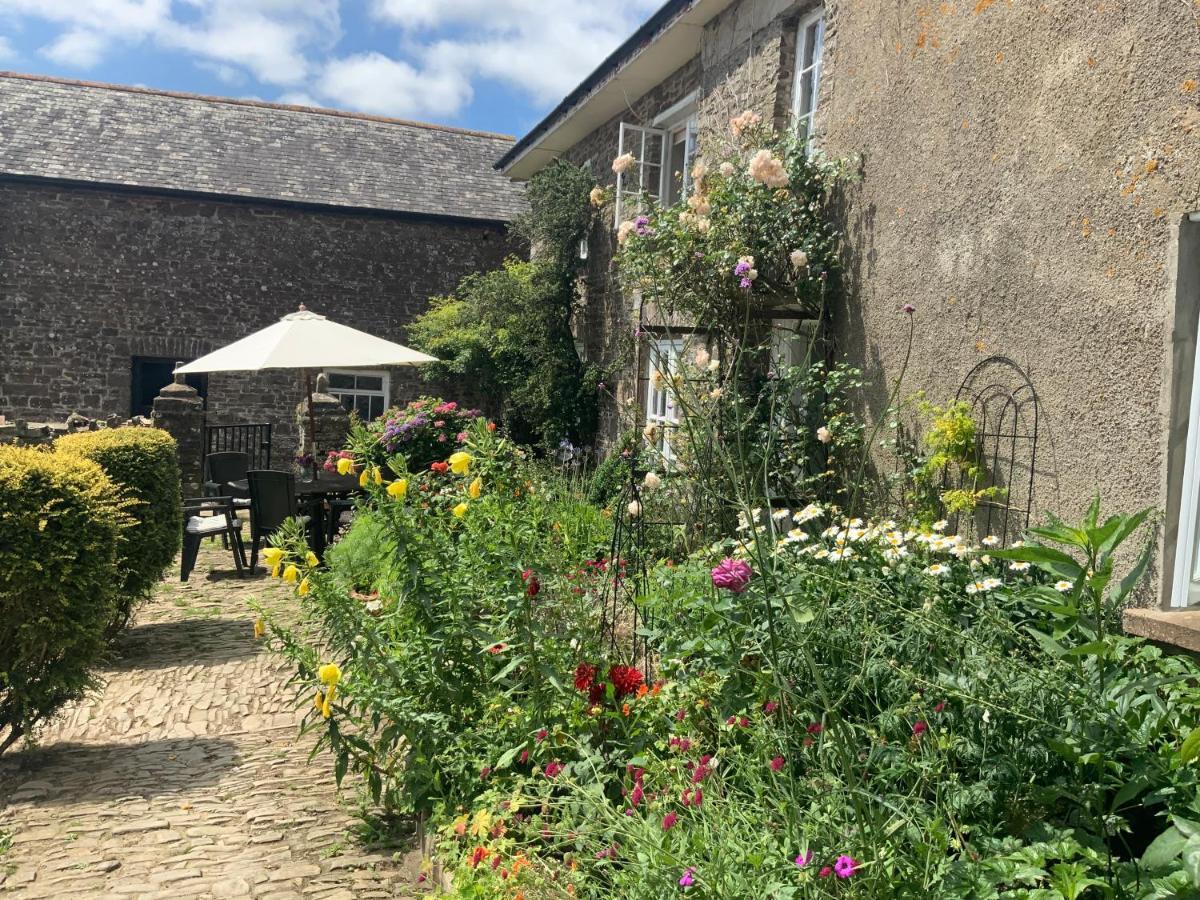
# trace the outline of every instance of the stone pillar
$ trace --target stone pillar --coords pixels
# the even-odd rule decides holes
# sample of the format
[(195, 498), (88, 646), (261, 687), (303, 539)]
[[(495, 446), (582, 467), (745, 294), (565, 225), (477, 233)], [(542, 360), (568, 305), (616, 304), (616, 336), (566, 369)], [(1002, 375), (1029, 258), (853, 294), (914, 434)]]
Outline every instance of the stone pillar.
[(173, 383), (164, 386), (153, 402), (153, 418), (155, 425), (169, 432), (177, 442), (183, 494), (186, 498), (202, 496), (202, 478), (204, 416), (203, 403), (196, 390), (186, 384), (183, 374), (175, 374)]
[[(322, 373), (317, 377), (314, 393), (297, 407), (297, 416), (301, 433), (301, 453), (306, 452), (310, 446), (315, 445), (315, 456), (318, 467), (323, 464), (327, 451), (344, 449), (350, 429), (350, 416), (338, 399), (328, 393), (328, 378)], [(310, 421), (315, 429), (315, 442), (310, 443)], [(310, 403), (312, 414), (310, 418)]]

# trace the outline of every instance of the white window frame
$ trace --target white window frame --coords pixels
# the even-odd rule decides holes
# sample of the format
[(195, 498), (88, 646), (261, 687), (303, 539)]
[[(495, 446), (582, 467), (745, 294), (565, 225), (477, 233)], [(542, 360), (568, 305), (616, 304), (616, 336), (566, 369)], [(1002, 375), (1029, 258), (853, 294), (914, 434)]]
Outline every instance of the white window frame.
[[(618, 227), (629, 212), (627, 200), (633, 202), (633, 212), (637, 213), (644, 209), (646, 193), (641, 186), (647, 182), (647, 169), (655, 167), (659, 169), (658, 183), (661, 197), (662, 171), (666, 161), (666, 148), (669, 137), (666, 130), (620, 122), (617, 157), (629, 152), (634, 154), (634, 164), (630, 171), (617, 173), (614, 227)], [(658, 161), (647, 160), (647, 145), (656, 138), (660, 145)], [(636, 173), (636, 188), (631, 190), (626, 187), (627, 182), (626, 175)]]
[[(679, 426), (679, 414), (669, 381), (680, 371), (680, 360), (685, 350), (684, 339), (663, 337), (651, 341), (648, 346), (645, 415), (646, 425), (659, 425), (660, 435), (657, 447), (665, 463), (669, 465), (675, 458), (670, 439), (670, 432)], [(669, 382), (661, 389), (655, 388), (653, 375), (658, 370)]]
[(383, 411), (385, 412), (391, 405), (390, 382), (390, 372), (385, 370), (355, 369), (327, 369), (325, 375), (330, 376), (337, 375), (359, 377), (382, 378), (381, 390), (367, 389), (359, 389), (357, 383), (354, 390), (339, 389), (330, 384), (329, 393), (341, 401), (345, 395), (355, 397), (362, 396), (373, 397), (380, 396), (383, 400)]
[(670, 165), (671, 151), (678, 135), (684, 134), (685, 144), (680, 201), (685, 201), (690, 194), (692, 181), (691, 172), (697, 155), (699, 126), (697, 113), (698, 91), (694, 91), (658, 115), (653, 122), (653, 126), (666, 132), (663, 147), (663, 160), (659, 192), (659, 203), (665, 205), (669, 197), (669, 190), (673, 175)]
[[(1179, 518), (1175, 546), (1174, 572), (1171, 586), (1170, 605), (1173, 609), (1192, 606), (1192, 587), (1197, 568), (1200, 564), (1200, 550), (1197, 546), (1198, 530), (1200, 523), (1200, 334), (1198, 336), (1189, 404), (1188, 425)], [(1200, 211), (1188, 214), (1189, 222), (1200, 223)], [(1200, 595), (1200, 587), (1196, 593)]]
[[(793, 128), (799, 132), (803, 126), (810, 157), (816, 150), (815, 132), (816, 124), (816, 113), (819, 105), (820, 83), (823, 61), (825, 26), (825, 13), (824, 4), (820, 4), (799, 20), (797, 27), (796, 56), (794, 73), (792, 106)], [(802, 85), (803, 77), (811, 72), (813, 84), (810, 107), (806, 109), (800, 108), (803, 100)], [(806, 66), (804, 61), (812, 50), (812, 63)], [(809, 34), (815, 24), (812, 41)]]

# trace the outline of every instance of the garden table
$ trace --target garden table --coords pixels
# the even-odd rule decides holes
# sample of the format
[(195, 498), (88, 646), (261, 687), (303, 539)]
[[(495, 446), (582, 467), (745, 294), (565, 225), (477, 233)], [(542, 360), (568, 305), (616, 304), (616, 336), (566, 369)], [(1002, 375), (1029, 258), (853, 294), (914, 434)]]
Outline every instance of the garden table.
[[(309, 542), (312, 551), (322, 558), (326, 545), (326, 517), (328, 501), (349, 496), (361, 491), (358, 475), (343, 475), (321, 471), (315, 479), (306, 481), (296, 478), (295, 491), (298, 503), (312, 519)], [(249, 497), (248, 480), (229, 481), (230, 493), (234, 496)]]

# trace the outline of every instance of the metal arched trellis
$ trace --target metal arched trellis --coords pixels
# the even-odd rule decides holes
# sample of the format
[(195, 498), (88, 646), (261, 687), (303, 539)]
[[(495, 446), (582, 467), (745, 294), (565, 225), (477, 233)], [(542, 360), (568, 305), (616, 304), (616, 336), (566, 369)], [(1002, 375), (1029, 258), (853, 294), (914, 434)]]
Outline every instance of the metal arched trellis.
[(986, 470), (983, 482), (972, 486), (976, 490), (995, 487), (1004, 490), (1003, 497), (982, 501), (976, 512), (976, 521), (983, 534), (998, 534), (1006, 542), (1029, 525), (1033, 507), (1039, 426), (1038, 396), (1026, 372), (1015, 361), (1003, 356), (992, 356), (973, 366), (955, 395), (956, 402), (967, 402), (976, 424), (976, 450), (979, 461)]

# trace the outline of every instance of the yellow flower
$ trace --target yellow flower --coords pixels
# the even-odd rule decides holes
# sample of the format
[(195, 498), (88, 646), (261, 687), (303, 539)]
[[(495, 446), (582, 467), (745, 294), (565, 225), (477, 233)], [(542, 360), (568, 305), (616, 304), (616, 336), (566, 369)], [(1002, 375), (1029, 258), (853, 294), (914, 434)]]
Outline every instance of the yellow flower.
[(396, 499), (402, 499), (406, 496), (408, 485), (407, 479), (398, 479), (390, 484), (387, 489), (387, 493), (392, 497)]
[(254, 635), (255, 639), (261, 639), (265, 633), (265, 623), (262, 617), (258, 617), (254, 623)]
[(383, 482), (383, 478), (381, 470), (379, 467), (375, 467), (372, 471), (372, 479), (376, 485), (381, 485)]
[(297, 590), (298, 596), (306, 596), (310, 590), (310, 585), (309, 578), (305, 577), (300, 582)]
[(327, 698), (321, 708), (321, 713), (323, 718), (327, 719), (331, 717), (331, 707), (329, 699)]
[(337, 688), (336, 684), (330, 684), (326, 692), (326, 702), (331, 703), (335, 698), (337, 692)]
[(463, 451), (457, 451), (448, 458), (451, 469), (456, 475), (464, 475), (468, 473), (473, 457), (469, 454)]
[(281, 563), (277, 563), (271, 567), (271, 575), (274, 579), (280, 577), (282, 565)]
[(341, 475), (346, 475), (350, 473), (353, 468), (353, 459), (346, 457), (340, 457), (337, 463), (337, 472)]
[(368, 470), (364, 468), (360, 474), (358, 480), (359, 486), (364, 488), (368, 485), (369, 474)]
[(469, 486), (468, 493), (472, 499), (477, 499), (480, 497), (482, 488), (482, 478), (476, 477)]
[(313, 704), (315, 709), (320, 710), (324, 703), (324, 696), (322, 691), (318, 690), (315, 695)]
[(283, 570), (282, 579), (288, 583), (296, 583), (299, 577), (299, 569), (294, 565), (288, 565), (284, 571)]
[(268, 547), (263, 552), (264, 560), (269, 567), (273, 568), (280, 564), (285, 554), (283, 549), (275, 547)]
[(317, 567), (320, 563), (320, 561), (315, 553), (311, 550), (307, 552), (305, 559), (307, 565), (310, 567)]
[(452, 513), (457, 518), (462, 518), (465, 514), (469, 506), (465, 502), (461, 502), (453, 508)]
[(335, 662), (321, 665), (318, 671), (318, 678), (321, 683), (327, 685), (335, 685), (339, 683), (341, 678), (341, 671)]

